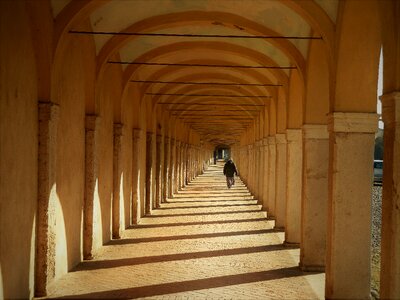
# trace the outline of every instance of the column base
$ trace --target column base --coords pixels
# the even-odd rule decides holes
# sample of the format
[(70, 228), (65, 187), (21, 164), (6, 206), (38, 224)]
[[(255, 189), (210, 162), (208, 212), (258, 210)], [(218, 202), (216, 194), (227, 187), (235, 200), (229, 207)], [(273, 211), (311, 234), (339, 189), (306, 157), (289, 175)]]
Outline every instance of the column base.
[(307, 272), (325, 272), (325, 266), (321, 265), (303, 265), (300, 263), (299, 262), (299, 266), (302, 271)]
[(300, 243), (290, 242), (284, 241), (283, 246), (290, 248), (298, 248), (300, 247)]

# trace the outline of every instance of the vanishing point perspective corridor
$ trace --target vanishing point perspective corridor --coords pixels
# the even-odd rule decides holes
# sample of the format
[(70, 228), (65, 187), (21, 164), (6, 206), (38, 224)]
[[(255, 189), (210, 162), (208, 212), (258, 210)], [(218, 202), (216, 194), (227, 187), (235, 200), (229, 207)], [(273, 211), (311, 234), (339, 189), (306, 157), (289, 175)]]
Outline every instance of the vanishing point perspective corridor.
[(235, 186), (228, 190), (222, 171), (223, 166), (220, 162), (195, 179), (172, 198), (161, 204), (160, 208), (153, 210), (152, 216), (144, 217), (140, 224), (126, 230), (121, 239), (112, 241), (105, 245), (94, 260), (83, 262), (57, 282), (51, 289), (50, 298), (86, 298), (127, 299), (147, 297), (154, 299), (311, 299), (323, 298), (324, 284), (324, 273), (304, 273), (298, 268), (299, 248), (283, 245), (283, 231), (273, 229), (273, 220), (268, 220), (266, 214), (242, 182), (237, 177)]
[[(0, 0), (0, 299), (123, 298), (244, 299), (400, 299), (400, 0)], [(233, 160), (239, 174), (235, 185), (228, 189), (225, 176), (232, 180), (233, 165), (223, 174), (223, 163)]]

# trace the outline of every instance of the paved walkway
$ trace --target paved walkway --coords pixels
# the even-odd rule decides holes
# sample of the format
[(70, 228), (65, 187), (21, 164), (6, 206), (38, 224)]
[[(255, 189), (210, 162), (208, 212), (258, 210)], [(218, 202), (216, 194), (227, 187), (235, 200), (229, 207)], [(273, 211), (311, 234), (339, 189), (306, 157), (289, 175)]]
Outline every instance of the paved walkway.
[(228, 191), (222, 171), (222, 165), (210, 167), (208, 171), (197, 178), (172, 199), (165, 203), (150, 216), (143, 219), (139, 225), (125, 231), (122, 239), (112, 241), (102, 248), (95, 260), (83, 262), (74, 270), (63, 277), (52, 287), (51, 298), (120, 298), (127, 299), (138, 298), (165, 299), (310, 299), (323, 298), (323, 274), (302, 273), (298, 268), (299, 248), (287, 248), (282, 245), (283, 233), (274, 231), (272, 221), (268, 221), (265, 214), (240, 180), (236, 180), (236, 185)]

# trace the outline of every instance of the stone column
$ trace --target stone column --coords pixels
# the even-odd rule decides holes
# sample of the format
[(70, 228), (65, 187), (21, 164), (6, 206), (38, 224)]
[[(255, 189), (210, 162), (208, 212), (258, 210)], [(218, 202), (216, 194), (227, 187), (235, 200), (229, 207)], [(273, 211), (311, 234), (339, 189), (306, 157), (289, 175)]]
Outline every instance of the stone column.
[(39, 103), (39, 135), (38, 158), (38, 200), (37, 223), (37, 241), (35, 277), (35, 295), (39, 297), (46, 296), (48, 292), (48, 287), (55, 276), (56, 229), (56, 201), (58, 201), (56, 190), (56, 172), (57, 150), (57, 141), (59, 114), (59, 106), (53, 103)]
[(283, 229), (286, 224), (286, 206), (287, 176), (287, 145), (286, 134), (279, 133), (275, 135), (276, 139), (276, 184), (275, 182), (276, 190), (276, 196), (275, 219), (275, 229)]
[(180, 164), (180, 182), (179, 187), (182, 188), (185, 186), (185, 150), (185, 145), (187, 145), (183, 142), (181, 143), (180, 152), (181, 161)]
[(400, 297), (400, 92), (398, 91), (390, 94), (386, 94), (381, 97), (383, 107), (382, 111), (384, 124), (384, 161), (383, 184), (382, 218), (381, 271), (381, 299), (383, 299)]
[(162, 197), (162, 179), (163, 175), (162, 154), (162, 150), (163, 146), (162, 141), (162, 136), (157, 134), (156, 139), (156, 193), (155, 200), (153, 204), (153, 208), (159, 208), (160, 206), (161, 201)]
[(112, 201), (113, 205), (112, 222), (112, 237), (115, 239), (119, 239), (121, 236), (121, 222), (123, 219), (122, 214), (122, 210), (123, 204), (121, 204), (122, 184), (121, 180), (122, 166), (122, 148), (123, 128), (123, 124), (115, 123), (114, 126), (114, 133), (113, 156), (113, 194)]
[(143, 134), (140, 129), (133, 129), (132, 142), (132, 224), (138, 224), (141, 214), (140, 199), (141, 195), (140, 190), (140, 163), (141, 159), (140, 150), (140, 142)]
[(171, 138), (170, 141), (170, 152), (169, 177), (168, 196), (169, 198), (173, 198), (173, 190), (175, 174), (175, 148), (176, 150), (175, 143), (175, 139)]
[(325, 296), (331, 299), (370, 299), (370, 293), (371, 207), (372, 182), (373, 170), (372, 166), (374, 146), (374, 134), (377, 128), (378, 115), (371, 113), (345, 113), (337, 112), (329, 117), (330, 151), (328, 219)]
[(175, 170), (174, 189), (174, 193), (177, 193), (179, 189), (180, 173), (180, 168), (181, 158), (180, 153), (181, 141), (177, 140), (176, 143), (175, 153), (176, 157), (175, 164)]
[(86, 115), (85, 122), (85, 185), (83, 223), (83, 258), (87, 260), (93, 259), (93, 252), (96, 247), (94, 244), (101, 244), (94, 241), (95, 237), (94, 233), (99, 230), (95, 214), (100, 212), (95, 209), (95, 198), (98, 193), (98, 154), (97, 156), (99, 121), (99, 117), (95, 115)]
[(302, 133), (301, 129), (287, 129), (287, 191), (286, 214), (285, 237), (285, 243), (298, 245), (300, 243), (301, 235), (301, 205), (302, 183)]
[(163, 187), (163, 197), (162, 202), (166, 202), (167, 199), (169, 195), (168, 189), (169, 191), (169, 182), (170, 158), (170, 139), (167, 137), (165, 137), (164, 142), (164, 168), (163, 170), (164, 174), (163, 176), (164, 180)]
[(329, 137), (327, 125), (303, 125), (303, 186), (301, 216), (301, 222), (300, 265), (302, 270), (307, 271), (324, 271), (325, 267), (326, 247), (327, 211), (328, 195), (328, 178), (329, 144)]
[(252, 172), (253, 168), (252, 167), (253, 161), (252, 159), (253, 145), (247, 145), (248, 160), (247, 171), (247, 180), (248, 188), (250, 189), (251, 193), (253, 193), (253, 189)]
[(255, 148), (254, 154), (255, 152), (254, 169), (254, 192), (255, 200), (256, 198), (259, 202), (263, 200), (261, 198), (260, 200), (261, 194), (259, 191), (260, 183), (260, 165), (261, 161), (260, 156), (260, 140), (256, 141), (254, 145), (255, 145), (254, 150)]
[(275, 184), (276, 180), (276, 141), (275, 136), (271, 136), (269, 137), (268, 138), (268, 145), (269, 143), (268, 150), (269, 160), (268, 165), (269, 169), (268, 190), (268, 217), (270, 217), (275, 218), (276, 196)]
[(259, 159), (257, 163), (258, 169), (258, 199), (260, 204), (262, 205), (264, 201), (265, 197), (263, 191), (264, 193), (264, 150), (263, 141), (262, 139), (258, 141), (258, 147)]
[(263, 157), (264, 155), (263, 170), (264, 175), (263, 178), (264, 178), (263, 183), (263, 201), (262, 206), (263, 204), (263, 210), (267, 211), (268, 213), (269, 209), (268, 204), (268, 200), (269, 194), (268, 196), (269, 180), (269, 150), (268, 137), (267, 137), (263, 139)]
[(153, 198), (154, 198), (152, 186), (154, 184), (153, 179), (153, 172), (155, 172), (155, 170), (153, 170), (153, 160), (154, 160), (152, 148), (153, 140), (155, 138), (155, 134), (150, 132), (148, 132), (146, 136), (146, 194), (145, 211), (146, 215), (151, 215), (153, 203)]

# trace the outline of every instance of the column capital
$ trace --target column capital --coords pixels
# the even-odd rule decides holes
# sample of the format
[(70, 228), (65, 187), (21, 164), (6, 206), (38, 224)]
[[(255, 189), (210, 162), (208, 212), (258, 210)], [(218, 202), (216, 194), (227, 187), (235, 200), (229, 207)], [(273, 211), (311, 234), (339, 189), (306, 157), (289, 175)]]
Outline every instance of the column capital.
[(140, 139), (142, 137), (143, 133), (144, 132), (140, 129), (133, 129), (132, 134), (133, 139)]
[(146, 137), (148, 141), (153, 141), (151, 140), (156, 138), (156, 134), (152, 132), (147, 132), (146, 135)]
[(263, 141), (261, 138), (259, 141), (258, 139), (255, 143), (255, 146), (258, 147), (262, 146), (263, 145)]
[(163, 136), (162, 138), (162, 135), (156, 135), (156, 142), (157, 144), (161, 144), (162, 140)]
[(330, 132), (357, 133), (376, 133), (378, 126), (378, 115), (375, 113), (361, 113), (339, 112), (335, 112), (329, 115), (328, 120), (328, 128)]
[(248, 144), (250, 145), (247, 145), (247, 149), (249, 150), (253, 150), (254, 146), (252, 144)]
[(324, 124), (306, 124), (302, 126), (303, 136), (306, 139), (328, 139), (329, 137), (328, 126)]
[(275, 145), (276, 144), (276, 140), (275, 136), (269, 136), (268, 139), (268, 145)]
[(268, 141), (268, 137), (264, 137), (263, 140), (263, 146), (268, 146), (269, 145)]
[(174, 138), (170, 138), (170, 141), (171, 145), (175, 145), (176, 140)]
[(380, 98), (382, 102), (382, 115), (385, 126), (391, 125), (396, 123), (399, 124), (400, 122), (400, 91), (395, 91), (397, 92), (388, 93), (381, 96)]
[(100, 118), (98, 115), (94, 115), (88, 114), (86, 115), (85, 116), (85, 130), (88, 131), (95, 131), (99, 124)]
[(39, 121), (48, 121), (58, 119), (59, 115), (59, 105), (55, 103), (49, 102), (43, 102), (39, 103), (39, 113), (38, 118), (39, 116)]
[(286, 137), (288, 142), (300, 142), (302, 139), (302, 129), (298, 128), (299, 129), (287, 129), (286, 132)]
[(285, 144), (287, 143), (286, 134), (282, 133), (277, 133), (275, 136), (276, 140), (276, 144)]
[(124, 125), (121, 123), (114, 123), (113, 128), (115, 137), (116, 136), (122, 136), (123, 134)]

